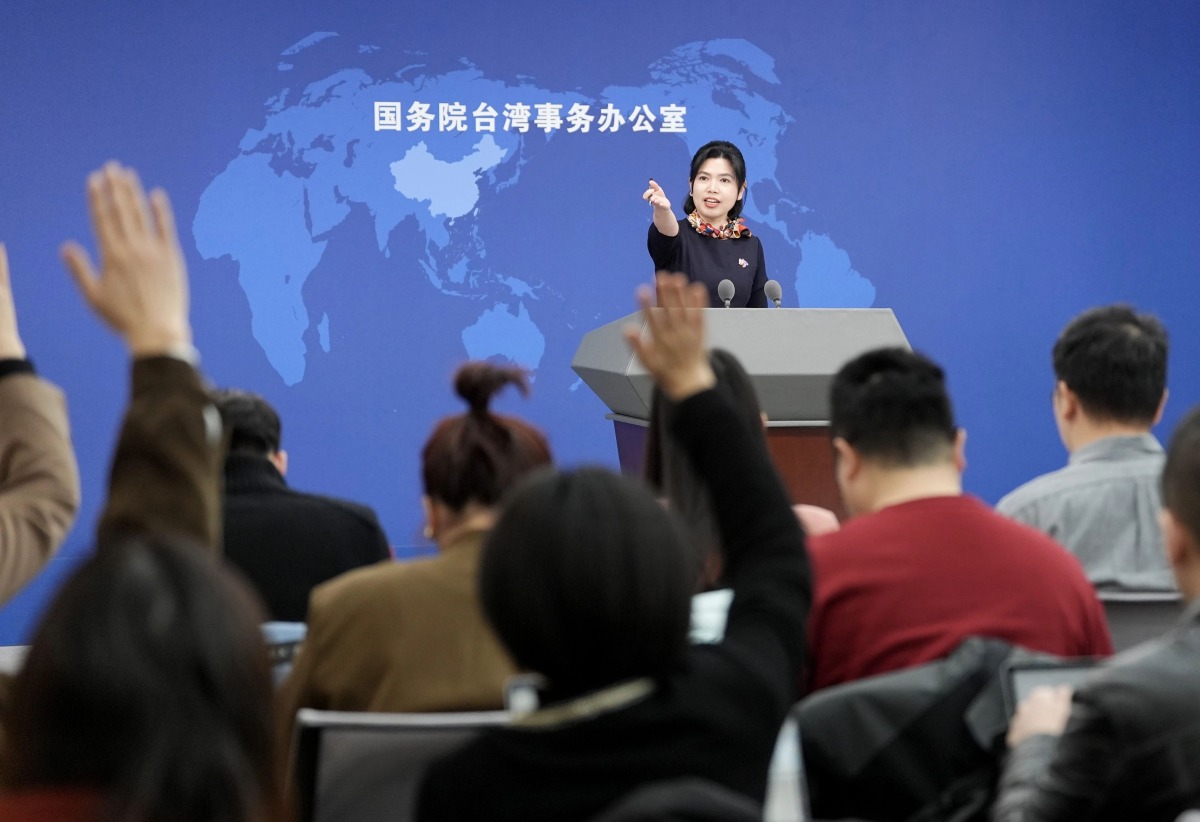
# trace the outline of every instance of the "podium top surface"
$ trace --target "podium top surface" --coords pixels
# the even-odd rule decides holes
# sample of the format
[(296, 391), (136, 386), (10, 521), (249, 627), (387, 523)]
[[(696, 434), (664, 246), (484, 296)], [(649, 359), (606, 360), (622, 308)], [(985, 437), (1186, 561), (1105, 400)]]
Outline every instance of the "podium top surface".
[[(705, 309), (709, 348), (723, 348), (738, 358), (752, 378), (761, 406), (771, 420), (818, 421), (828, 420), (828, 390), (834, 374), (849, 360), (876, 347), (911, 347), (891, 309), (839, 309), (711, 308)], [(571, 366), (613, 413), (640, 419), (648, 418), (653, 385), (650, 378), (634, 357), (623, 337), (624, 328), (631, 325), (644, 330), (644, 321), (638, 311), (586, 333), (577, 350)]]

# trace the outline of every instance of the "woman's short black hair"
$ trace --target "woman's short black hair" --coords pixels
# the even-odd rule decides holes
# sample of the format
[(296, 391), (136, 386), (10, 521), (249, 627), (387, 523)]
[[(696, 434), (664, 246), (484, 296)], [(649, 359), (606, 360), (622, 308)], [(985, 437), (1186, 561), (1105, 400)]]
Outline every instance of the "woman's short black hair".
[[(683, 204), (683, 212), (690, 215), (696, 207), (690, 192), (691, 186), (703, 163), (710, 159), (727, 159), (733, 168), (739, 192), (746, 181), (746, 167), (744, 158), (739, 148), (731, 142), (716, 139), (705, 144), (693, 155), (689, 176), (689, 192)], [(744, 197), (735, 201), (728, 214), (729, 221), (736, 220), (741, 214), (744, 203)]]
[(677, 668), (685, 652), (693, 586), (691, 553), (681, 522), (662, 507), (642, 484), (601, 469), (587, 468), (564, 472), (542, 471), (528, 478), (505, 503), (501, 516), (486, 541), (481, 563), (480, 591), (484, 612), (519, 667), (545, 676), (554, 695), (571, 696), (637, 677), (663, 677)]
[(123, 540), (101, 548), (65, 583), (41, 622), (11, 695), (11, 709), (5, 718), (0, 780), (7, 788), (84, 787), (99, 790), (107, 797), (112, 818), (137, 822), (180, 820), (187, 822), (258, 822), (278, 815), (270, 668), (259, 625), (263, 611), (248, 586), (195, 544), (181, 540), (144, 537)]

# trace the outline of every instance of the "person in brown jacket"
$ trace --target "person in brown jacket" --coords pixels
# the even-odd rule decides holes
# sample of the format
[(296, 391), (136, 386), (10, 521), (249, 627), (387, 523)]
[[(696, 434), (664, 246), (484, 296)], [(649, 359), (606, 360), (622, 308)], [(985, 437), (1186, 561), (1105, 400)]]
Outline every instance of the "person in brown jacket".
[(37, 574), (62, 543), (75, 518), (80, 499), (80, 480), (71, 440), (64, 396), (58, 388), (37, 376), (19, 334), (5, 246), (0, 244), (0, 427), (0, 604), (8, 599)]
[(426, 535), (437, 543), (437, 557), (403, 563), (384, 562), (349, 572), (316, 588), (311, 598), (307, 638), (281, 694), (279, 728), (289, 732), (299, 707), (352, 711), (438, 711), (495, 709), (503, 706), (504, 683), (516, 670), (484, 618), (477, 593), (478, 564), (483, 541), (495, 520), (500, 496), (526, 474), (551, 463), (550, 448), (542, 432), (518, 418), (491, 413), (488, 407), (491, 395), (510, 382), (524, 393), (528, 388), (523, 371), (477, 362), (462, 366), (455, 378), (456, 391), (470, 406), (468, 413), (445, 418), (435, 428), (422, 453)]

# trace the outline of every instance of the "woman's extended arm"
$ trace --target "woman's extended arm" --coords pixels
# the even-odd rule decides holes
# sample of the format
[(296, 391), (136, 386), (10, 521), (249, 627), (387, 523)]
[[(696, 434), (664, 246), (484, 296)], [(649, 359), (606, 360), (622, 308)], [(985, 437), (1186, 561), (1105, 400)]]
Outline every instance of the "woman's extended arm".
[(671, 205), (662, 188), (651, 178), (647, 189), (643, 195), (643, 199), (649, 201), (653, 208), (653, 224), (664, 237), (675, 237), (679, 231), (679, 224), (672, 210)]

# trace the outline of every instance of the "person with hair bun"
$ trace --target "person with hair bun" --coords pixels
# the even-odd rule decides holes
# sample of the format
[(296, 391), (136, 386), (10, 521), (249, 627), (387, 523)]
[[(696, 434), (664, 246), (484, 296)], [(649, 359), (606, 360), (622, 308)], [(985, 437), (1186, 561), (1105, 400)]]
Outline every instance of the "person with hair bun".
[(437, 556), (404, 563), (384, 562), (349, 572), (316, 588), (311, 596), (307, 638), (281, 694), (281, 729), (289, 733), (298, 708), (371, 711), (436, 711), (497, 709), (503, 705), (504, 683), (516, 670), (483, 617), (478, 599), (476, 578), (482, 544), (497, 517), (497, 505), (504, 492), (529, 472), (552, 463), (551, 450), (543, 432), (521, 419), (491, 412), (490, 399), (508, 384), (527, 395), (528, 381), (522, 369), (471, 361), (460, 368), (453, 379), (456, 390), (470, 410), (438, 421), (422, 452), (423, 504), (426, 522), (425, 535), (437, 544)]

